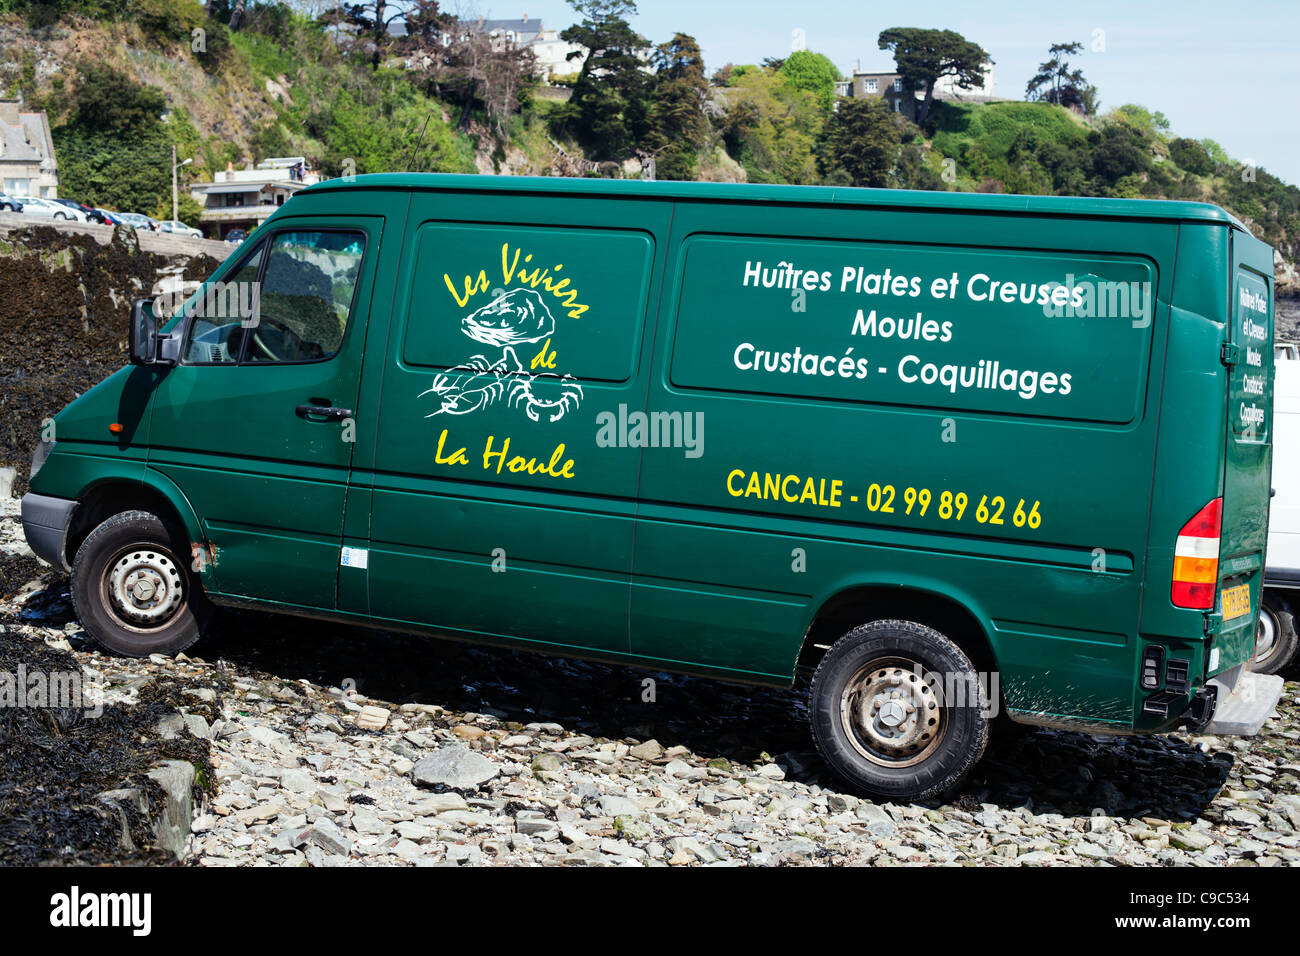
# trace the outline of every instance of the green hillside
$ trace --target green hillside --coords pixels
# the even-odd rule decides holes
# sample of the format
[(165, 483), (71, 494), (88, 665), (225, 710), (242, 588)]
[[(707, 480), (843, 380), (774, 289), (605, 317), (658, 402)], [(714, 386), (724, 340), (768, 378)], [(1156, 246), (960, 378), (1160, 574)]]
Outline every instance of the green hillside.
[[(834, 98), (837, 71), (827, 58), (807, 50), (757, 65), (724, 65), (709, 74), (693, 38), (683, 32), (654, 44), (627, 25), (635, 6), (625, 0), (573, 0), (575, 23), (564, 36), (599, 52), (560, 87), (539, 87), (528, 59), (475, 44), (433, 0), (414, 0), (411, 36), (396, 40), (375, 26), (373, 1), (309, 17), (300, 3), (214, 0), (0, 0), (0, 92), (51, 115), (64, 194), (97, 204), (153, 212), (170, 204), (170, 147), (194, 162), (181, 171), (188, 181), (208, 179), (214, 171), (283, 155), (304, 155), (327, 175), (404, 170), (638, 176), (653, 165), (657, 177), (857, 185), (881, 187), (1205, 200), (1225, 206), (1281, 251), (1288, 264), (1300, 257), (1300, 189), (1234, 160), (1216, 143), (1178, 137), (1160, 113), (1130, 104), (1089, 116), (1050, 102), (935, 103), (920, 127), (888, 109), (883, 100)], [(1099, 91), (1086, 86), (1074, 105), (1094, 106)], [(1295, 271), (1284, 264), (1279, 279), (1289, 284)], [(194, 219), (199, 209), (187, 201), (182, 216)]]

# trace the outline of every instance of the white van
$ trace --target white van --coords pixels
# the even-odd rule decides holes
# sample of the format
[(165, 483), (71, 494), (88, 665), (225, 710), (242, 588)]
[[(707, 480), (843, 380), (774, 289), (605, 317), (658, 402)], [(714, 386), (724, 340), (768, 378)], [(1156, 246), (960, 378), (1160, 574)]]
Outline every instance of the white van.
[(1264, 593), (1257, 635), (1256, 653), (1252, 667), (1256, 672), (1273, 674), (1283, 669), (1295, 658), (1300, 639), (1296, 630), (1295, 614), (1300, 611), (1300, 357), (1295, 343), (1277, 342), (1275, 346), (1274, 439), (1272, 470), (1272, 486), (1274, 490), (1270, 513)]

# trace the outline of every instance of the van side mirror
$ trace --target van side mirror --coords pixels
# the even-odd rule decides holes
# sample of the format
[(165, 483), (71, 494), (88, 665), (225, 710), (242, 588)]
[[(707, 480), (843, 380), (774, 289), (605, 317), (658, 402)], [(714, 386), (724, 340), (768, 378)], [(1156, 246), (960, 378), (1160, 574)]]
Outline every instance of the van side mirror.
[(143, 298), (133, 301), (129, 329), (129, 352), (131, 364), (148, 365), (154, 364), (157, 347), (157, 320), (153, 312), (152, 300)]
[(143, 365), (174, 365), (178, 361), (180, 334), (160, 335), (158, 329), (158, 320), (154, 312), (154, 301), (148, 297), (133, 301), (129, 329), (129, 356), (132, 364)]

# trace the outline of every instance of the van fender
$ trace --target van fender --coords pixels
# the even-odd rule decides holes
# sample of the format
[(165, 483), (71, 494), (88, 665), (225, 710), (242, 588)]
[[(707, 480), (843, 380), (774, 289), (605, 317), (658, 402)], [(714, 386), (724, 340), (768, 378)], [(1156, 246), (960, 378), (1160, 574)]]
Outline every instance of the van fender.
[(192, 569), (199, 574), (206, 588), (216, 588), (214, 571), (217, 557), (215, 546), (207, 539), (200, 519), (184, 492), (170, 477), (155, 469), (146, 467), (142, 481), (143, 485), (159, 494), (170, 505), (182, 524), (191, 549)]

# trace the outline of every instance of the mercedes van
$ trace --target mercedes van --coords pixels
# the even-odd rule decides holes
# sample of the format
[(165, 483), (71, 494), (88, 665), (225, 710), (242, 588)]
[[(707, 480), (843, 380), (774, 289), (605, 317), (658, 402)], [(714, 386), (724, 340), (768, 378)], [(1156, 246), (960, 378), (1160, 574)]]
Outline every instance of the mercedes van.
[(33, 551), (71, 573), (74, 604), (89, 635), (113, 653), (176, 654), (202, 636), (214, 605), (249, 607), (770, 685), (809, 677), (811, 732), (829, 765), (860, 790), (884, 799), (922, 799), (952, 790), (982, 755), (992, 719), (1114, 733), (1258, 732), (1282, 693), (1281, 679), (1251, 672), (1264, 566), (1272, 425), (1273, 251), (1217, 206), (1189, 203), (773, 186), (385, 174), (324, 182), (296, 193), (176, 310), (138, 301), (130, 320), (130, 364), (61, 411), (36, 452), (22, 520)]

